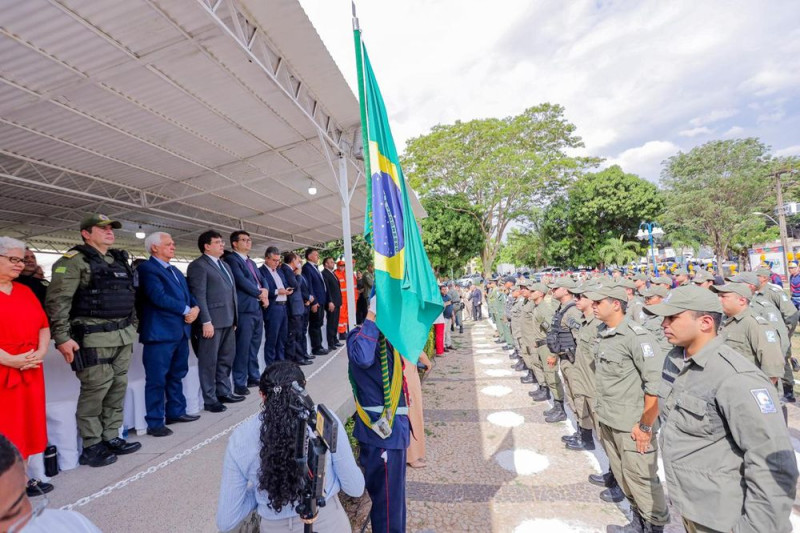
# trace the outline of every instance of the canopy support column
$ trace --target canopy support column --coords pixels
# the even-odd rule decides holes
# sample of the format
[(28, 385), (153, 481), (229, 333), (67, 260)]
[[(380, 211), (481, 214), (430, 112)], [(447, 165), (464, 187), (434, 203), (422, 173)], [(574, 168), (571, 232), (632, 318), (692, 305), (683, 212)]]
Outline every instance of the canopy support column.
[(347, 175), (347, 162), (343, 153), (339, 153), (339, 188), (341, 199), (342, 227), (343, 233), (344, 255), (346, 279), (346, 297), (348, 313), (348, 329), (353, 329), (355, 326), (356, 308), (355, 297), (355, 287), (353, 284), (354, 275), (350, 217), (350, 202), (351, 196), (349, 190)]

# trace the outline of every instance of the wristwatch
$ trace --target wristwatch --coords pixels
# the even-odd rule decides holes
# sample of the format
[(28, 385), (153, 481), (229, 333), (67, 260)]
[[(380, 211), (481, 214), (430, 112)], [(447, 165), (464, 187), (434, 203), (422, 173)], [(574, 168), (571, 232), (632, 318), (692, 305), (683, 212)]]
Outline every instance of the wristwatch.
[(641, 422), (639, 422), (639, 430), (645, 433), (651, 433), (652, 431), (652, 426), (647, 425)]

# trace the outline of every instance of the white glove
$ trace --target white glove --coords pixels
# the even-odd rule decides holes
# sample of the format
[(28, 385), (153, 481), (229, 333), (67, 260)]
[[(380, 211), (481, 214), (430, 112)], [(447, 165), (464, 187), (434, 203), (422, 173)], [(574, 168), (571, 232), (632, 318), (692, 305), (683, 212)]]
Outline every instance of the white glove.
[(372, 314), (376, 314), (377, 305), (376, 300), (376, 296), (372, 296), (370, 299), (369, 303), (369, 307), (368, 311), (374, 313)]

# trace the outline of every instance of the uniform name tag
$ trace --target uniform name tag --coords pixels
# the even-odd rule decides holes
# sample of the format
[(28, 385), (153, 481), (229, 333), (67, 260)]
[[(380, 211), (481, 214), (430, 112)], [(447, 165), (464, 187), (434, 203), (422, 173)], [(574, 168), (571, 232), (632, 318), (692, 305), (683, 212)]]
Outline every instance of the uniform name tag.
[(641, 343), (641, 347), (643, 352), (643, 356), (646, 358), (650, 358), (655, 356), (654, 350), (653, 350), (652, 346), (648, 343)]
[(752, 389), (750, 391), (754, 398), (759, 408), (763, 414), (776, 413), (777, 411), (776, 407), (767, 389)]

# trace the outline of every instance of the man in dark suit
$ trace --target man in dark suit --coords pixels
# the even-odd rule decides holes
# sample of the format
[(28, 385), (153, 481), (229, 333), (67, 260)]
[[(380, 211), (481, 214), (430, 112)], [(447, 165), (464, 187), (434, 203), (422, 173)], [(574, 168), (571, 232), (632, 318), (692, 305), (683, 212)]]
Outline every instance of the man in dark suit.
[(308, 290), (303, 288), (305, 281), (302, 276), (295, 273), (300, 271), (301, 261), (298, 255), (292, 252), (287, 252), (279, 269), (287, 283), (287, 288), (291, 288), (293, 292), (288, 297), (288, 331), (285, 352), (287, 358), (301, 365), (311, 364), (311, 360), (314, 356), (309, 357), (307, 353), (306, 340), (304, 333), (304, 325), (308, 294)]
[(313, 355), (324, 355), (329, 352), (322, 346), (322, 334), (321, 330), (324, 320), (324, 315), (328, 302), (328, 296), (326, 284), (317, 266), (319, 259), (319, 251), (313, 248), (308, 248), (305, 252), (306, 263), (302, 266), (302, 272), (310, 291), (314, 298), (310, 306), (308, 333), (310, 338)]
[(198, 317), (200, 310), (190, 293), (188, 285), (182, 273), (169, 263), (175, 256), (175, 244), (170, 235), (162, 232), (156, 232), (145, 238), (145, 247), (151, 255), (150, 259), (141, 263), (137, 269), (139, 282), (137, 296), (139, 303), (139, 339), (143, 346), (143, 360), (146, 381), (145, 392), (147, 434), (159, 437), (171, 435), (171, 430), (164, 424), (194, 421), (200, 417), (187, 414), (182, 382), (188, 371), (189, 343), (192, 322)]
[(195, 351), (198, 357), (199, 377), (206, 411), (221, 412), (226, 410), (224, 403), (241, 402), (245, 397), (233, 393), (230, 384), (230, 376), (236, 348), (234, 330), (237, 323), (238, 304), (233, 275), (230, 269), (221, 259), (224, 252), (224, 241), (218, 232), (210, 230), (201, 234), (198, 239), (198, 247), (202, 255), (190, 264), (187, 271), (190, 292), (195, 298), (200, 309), (199, 318), (195, 323), (192, 334), (195, 342)]
[(258, 386), (260, 378), (258, 354), (262, 339), (263, 318), (262, 307), (268, 306), (267, 289), (258, 269), (248, 255), (252, 247), (251, 237), (246, 231), (240, 230), (232, 233), (229, 238), (234, 252), (227, 252), (222, 256), (232, 272), (236, 287), (238, 306), (238, 321), (235, 333), (236, 341), (236, 355), (234, 359), (232, 372), (235, 395), (248, 395), (248, 386)]
[(265, 263), (259, 268), (268, 290), (269, 305), (264, 311), (264, 324), (265, 334), (264, 357), (267, 367), (276, 361), (285, 359), (285, 346), (288, 333), (288, 318), (287, 309), (288, 297), (294, 290), (287, 287), (287, 282), (282, 273), (278, 268), (280, 261), (280, 251), (275, 247), (271, 246), (266, 249), (265, 256)]
[(338, 333), (339, 315), (342, 303), (342, 296), (340, 283), (334, 272), (335, 265), (333, 257), (326, 257), (323, 262), (324, 268), (322, 272), (326, 287), (328, 299), (326, 311), (326, 328), (328, 347), (329, 351), (344, 344), (339, 342)]

